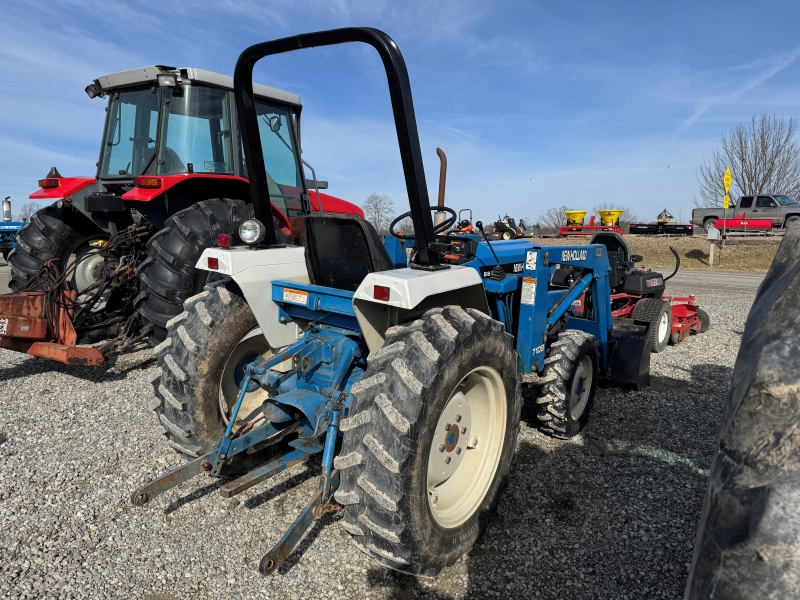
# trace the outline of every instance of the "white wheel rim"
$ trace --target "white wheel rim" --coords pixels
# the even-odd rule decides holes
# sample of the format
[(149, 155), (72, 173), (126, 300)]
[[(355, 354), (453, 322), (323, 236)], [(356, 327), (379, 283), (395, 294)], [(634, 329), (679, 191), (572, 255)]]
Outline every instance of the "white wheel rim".
[(481, 504), (494, 479), (503, 449), (507, 419), (506, 393), (502, 378), (494, 368), (484, 366), (473, 370), (462, 379), (442, 412), (435, 429), (430, 450), (427, 473), (428, 503), (435, 521), (444, 528), (453, 528), (459, 526), (472, 516)]
[(659, 344), (666, 340), (670, 330), (669, 323), (668, 315), (665, 311), (661, 316), (659, 324), (658, 334)]
[[(255, 354), (267, 358), (273, 353), (260, 328), (256, 328), (244, 335), (228, 356), (221, 374), (219, 388), (219, 404), (220, 414), (225, 424), (229, 421), (230, 412), (233, 408), (238, 397), (239, 387), (236, 382), (237, 378), (236, 366), (248, 356)], [(259, 410), (269, 395), (266, 390), (260, 388), (246, 394), (238, 415), (238, 420), (245, 420)]]
[(569, 403), (570, 414), (573, 420), (579, 419), (585, 410), (590, 396), (593, 379), (593, 363), (590, 356), (585, 355), (579, 364), (574, 375), (570, 392)]

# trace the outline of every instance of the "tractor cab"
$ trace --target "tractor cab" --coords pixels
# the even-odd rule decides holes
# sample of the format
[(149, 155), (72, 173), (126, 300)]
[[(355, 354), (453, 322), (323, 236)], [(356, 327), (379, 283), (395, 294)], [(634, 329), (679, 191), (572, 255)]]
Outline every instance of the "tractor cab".
[[(107, 99), (106, 117), (95, 177), (64, 177), (55, 169), (39, 182), (42, 189), (32, 195), (32, 199), (69, 200), (72, 206), (105, 231), (129, 225), (140, 213), (159, 230), (169, 216), (203, 199), (221, 197), (250, 199), (247, 168), (233, 94), (233, 77), (200, 69), (153, 66), (98, 77), (85, 90), (90, 97)], [(305, 179), (301, 163), (299, 133), (302, 106), (298, 95), (253, 83), (253, 98), (263, 155), (268, 165), (266, 194), (283, 228), (289, 231), (291, 217), (319, 209), (318, 195), (327, 211), (360, 214), (351, 204), (318, 193), (327, 186), (326, 182)]]

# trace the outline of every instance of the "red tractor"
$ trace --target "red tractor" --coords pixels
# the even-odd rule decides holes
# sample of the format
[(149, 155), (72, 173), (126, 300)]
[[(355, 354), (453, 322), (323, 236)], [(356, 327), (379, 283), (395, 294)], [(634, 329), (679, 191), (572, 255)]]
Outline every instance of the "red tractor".
[[(660, 273), (635, 266), (644, 258), (631, 254), (627, 243), (620, 234), (612, 232), (602, 232), (594, 236), (590, 244), (600, 244), (606, 247), (610, 263), (609, 284), (611, 291), (612, 317), (632, 319), (650, 323), (651, 351), (656, 353), (664, 350), (669, 343), (677, 344), (693, 333), (704, 333), (710, 326), (710, 316), (696, 304), (695, 295), (685, 296), (670, 296), (664, 295), (666, 281), (676, 274), (680, 266), (680, 257), (674, 249), (670, 248), (676, 258), (676, 267), (674, 272), (666, 278)], [(561, 268), (554, 275), (554, 282), (568, 287), (576, 279), (570, 268)], [(581, 313), (592, 308), (581, 298), (577, 301), (576, 312)]]
[[(209, 272), (194, 268), (203, 250), (217, 241), (218, 234), (237, 235), (240, 223), (254, 215), (234, 100), (232, 77), (198, 69), (154, 66), (99, 77), (85, 89), (90, 98), (107, 98), (106, 119), (95, 177), (63, 177), (55, 167), (39, 183), (41, 189), (29, 196), (34, 200), (47, 200), (52, 203), (38, 211), (18, 234), (18, 243), (7, 259), (11, 266), (10, 289), (25, 294), (6, 296), (0, 308), (0, 321), (6, 319), (5, 336), (0, 335), (0, 346), (60, 360), (65, 356), (38, 342), (96, 341), (117, 337), (117, 346), (148, 338), (153, 344), (163, 340), (167, 321), (181, 313), (184, 300), (202, 291), (209, 279)], [(318, 191), (327, 187), (300, 156), (300, 117), (302, 107), (299, 96), (255, 83), (254, 92), (264, 158), (269, 165), (268, 188), (274, 225), (279, 236), (293, 235), (294, 216), (313, 211), (364, 216), (360, 207)], [(23, 324), (24, 319), (39, 320), (35, 327)], [(305, 179), (303, 164), (311, 170), (312, 179)], [(33, 336), (32, 330), (49, 333)]]

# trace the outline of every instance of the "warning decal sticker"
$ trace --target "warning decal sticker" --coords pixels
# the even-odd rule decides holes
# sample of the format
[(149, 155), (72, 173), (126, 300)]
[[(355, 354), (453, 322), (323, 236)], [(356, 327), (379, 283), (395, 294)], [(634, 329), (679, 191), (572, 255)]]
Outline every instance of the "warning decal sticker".
[(528, 305), (535, 305), (536, 279), (527, 277), (523, 279), (521, 297), (521, 303)]
[(303, 305), (307, 305), (308, 301), (308, 293), (307, 291), (284, 288), (283, 293), (283, 301)]

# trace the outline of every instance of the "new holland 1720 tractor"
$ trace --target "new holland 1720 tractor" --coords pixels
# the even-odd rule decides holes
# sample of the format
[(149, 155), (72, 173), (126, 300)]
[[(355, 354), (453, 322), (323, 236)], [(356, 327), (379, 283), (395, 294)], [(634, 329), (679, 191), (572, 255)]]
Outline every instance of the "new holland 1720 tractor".
[[(132, 503), (141, 507), (165, 491), (202, 473), (217, 477), (234, 477), (219, 488), (224, 497), (236, 495), (314, 455), (321, 463), (319, 487), (288, 532), (261, 560), (260, 572), (270, 574), (285, 560), (315, 518), (331, 510), (343, 510), (343, 525), (359, 549), (383, 565), (413, 574), (433, 575), (467, 551), (484, 530), (496, 508), (509, 471), (520, 426), (522, 374), (536, 374), (536, 412), (543, 431), (562, 438), (576, 435), (587, 421), (599, 379), (637, 386), (649, 380), (648, 324), (612, 319), (608, 284), (609, 262), (605, 245), (540, 247), (520, 240), (489, 242), (475, 234), (447, 233), (457, 216), (450, 208), (430, 206), (408, 77), (401, 53), (392, 39), (376, 29), (351, 28), (301, 35), (251, 46), (237, 60), (234, 82), (254, 212), (234, 236), (222, 235), (200, 257), (196, 267), (224, 276), (184, 303), (184, 311), (168, 322), (166, 340), (156, 348), (160, 372), (153, 382), (160, 401), (156, 413), (167, 440), (194, 460), (133, 492)], [(370, 223), (352, 216), (297, 213), (292, 239), (281, 238), (269, 219), (270, 172), (278, 166), (264, 150), (264, 135), (251, 83), (254, 64), (265, 56), (306, 48), (361, 41), (377, 49), (386, 71), (415, 234), (388, 236), (385, 246)], [(270, 350), (242, 352), (239, 340), (255, 331), (263, 332)], [(576, 279), (567, 289), (550, 285), (554, 272), (564, 264), (576, 268)], [(236, 387), (227, 397), (209, 374), (231, 367)], [(447, 212), (450, 217), (434, 225), (430, 210)], [(583, 313), (576, 317), (573, 304), (583, 295)]]
[[(128, 347), (132, 341), (149, 338), (156, 343), (164, 339), (167, 321), (182, 311), (183, 301), (203, 290), (210, 273), (194, 268), (200, 254), (221, 233), (235, 234), (242, 222), (254, 215), (230, 77), (199, 69), (154, 66), (99, 77), (85, 89), (90, 98), (107, 98), (105, 125), (95, 177), (64, 177), (54, 168), (39, 183), (41, 188), (30, 197), (52, 203), (38, 211), (18, 234), (18, 245), (10, 254), (11, 275), (9, 285), (12, 291), (40, 294), (3, 296), (0, 306), (0, 321), (7, 320), (7, 334), (0, 337), (0, 347), (72, 363), (99, 364), (110, 351)], [(364, 215), (358, 206), (319, 192), (325, 182), (305, 181), (300, 146), (301, 99), (296, 95), (254, 83), (254, 102), (264, 155), (273, 164), (264, 194), (266, 221), (276, 223), (281, 235), (291, 235), (295, 216), (312, 211)], [(75, 340), (90, 342), (119, 336), (100, 349), (74, 348)]]

